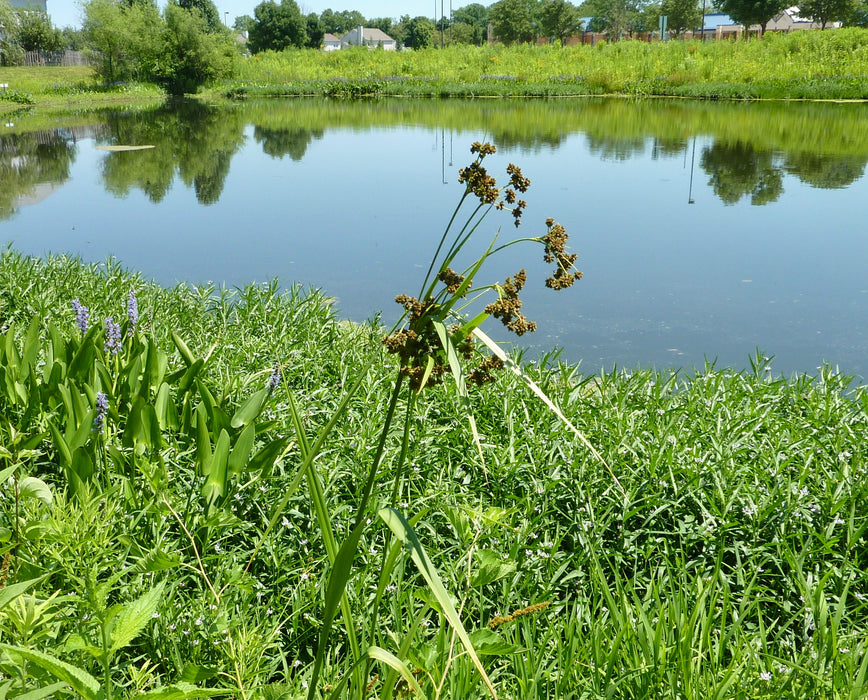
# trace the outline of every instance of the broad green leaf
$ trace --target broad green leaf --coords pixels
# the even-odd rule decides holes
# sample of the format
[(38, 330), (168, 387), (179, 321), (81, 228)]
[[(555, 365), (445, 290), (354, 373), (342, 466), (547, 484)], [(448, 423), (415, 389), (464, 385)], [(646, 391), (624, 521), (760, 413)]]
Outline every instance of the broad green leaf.
[(125, 647), (140, 633), (151, 620), (161, 600), (165, 586), (165, 583), (161, 583), (134, 601), (124, 606), (117, 616), (111, 634), (112, 641), (110, 649), (110, 655)]
[(36, 477), (28, 476), (20, 480), (19, 485), (19, 493), (21, 498), (34, 498), (49, 506), (53, 503), (53, 495), (49, 486), (43, 481)]
[(56, 693), (68, 686), (65, 682), (61, 682), (40, 688), (9, 698), (9, 700), (42, 700), (42, 698), (52, 697)]
[(226, 495), (227, 483), (227, 474), (230, 438), (226, 430), (221, 430), (212, 458), (210, 471), (202, 488), (202, 495), (208, 505), (212, 505)]
[(474, 648), (479, 655), (500, 655), (516, 653), (519, 649), (517, 646), (510, 644), (494, 631), (485, 627), (469, 633), (469, 637), (472, 643)]
[(188, 347), (181, 337), (174, 331), (170, 334), (175, 345), (188, 367), (191, 367), (196, 361)]
[(471, 585), (474, 587), (480, 587), (491, 583), (511, 573), (515, 570), (516, 566), (515, 562), (504, 559), (502, 555), (496, 551), (485, 549), (476, 551), (475, 556), (478, 562), (478, 567), (471, 577)]
[(191, 700), (204, 697), (214, 697), (226, 695), (230, 695), (236, 691), (229, 689), (202, 688), (185, 682), (179, 681), (179, 682), (166, 686), (159, 687), (143, 693), (132, 695), (129, 700)]
[(14, 599), (42, 581), (47, 577), (47, 574), (40, 577), (23, 581), (5, 586), (0, 591), (0, 609), (2, 609)]
[(198, 468), (198, 473), (203, 476), (209, 476), (211, 469), (212, 459), (211, 438), (207, 423), (206, 410), (201, 404), (195, 409), (196, 429), (196, 460)]
[(254, 444), (256, 430), (254, 424), (250, 423), (243, 430), (236, 440), (230, 454), (228, 464), (230, 473), (237, 475), (241, 473), (247, 464)]
[(180, 556), (177, 554), (168, 554), (159, 548), (145, 554), (143, 558), (137, 562), (134, 568), (140, 572), (153, 572), (171, 569), (180, 565)]
[(62, 461), (62, 464), (66, 466), (72, 466), (72, 454), (63, 436), (55, 425), (53, 421), (49, 420), (48, 423), (49, 430), (51, 434), (56, 448)]
[[(413, 691), (413, 697), (418, 697), (424, 700), (427, 698), (417, 681), (414, 675), (403, 661), (390, 652), (378, 646), (372, 645), (366, 650), (365, 654), (368, 658), (382, 662), (399, 673)], [(333, 693), (331, 698), (339, 698), (341, 689), (336, 689), (337, 694)]]
[(218, 669), (200, 666), (192, 663), (185, 663), (179, 680), (186, 683), (198, 683), (210, 679), (218, 674)]
[(497, 698), (497, 694), (481, 663), (448, 593), (444, 587), (434, 566), (421, 544), (414, 530), (404, 516), (393, 508), (385, 508), (378, 512), (379, 517), (385, 522), (396, 536), (409, 548), (411, 556), (419, 571), (425, 579), (440, 604), (444, 614), (464, 646), (473, 663), (476, 667), (493, 698)]
[(86, 700), (103, 700), (104, 694), (98, 681), (87, 672), (46, 653), (3, 643), (0, 643), (0, 648), (11, 654), (19, 655), (50, 673), (59, 680), (70, 686), (75, 693)]
[(266, 445), (255, 454), (250, 460), (248, 464), (248, 470), (252, 472), (259, 472), (264, 478), (270, 476), (274, 465), (279, 458), (283, 456), (285, 450), (289, 444), (290, 440), (288, 437), (282, 437), (271, 442)]
[(232, 417), (231, 422), (231, 427), (236, 429), (253, 422), (260, 413), (265, 402), (268, 396), (268, 389), (262, 389), (251, 396), (241, 405)]
[(194, 362), (182, 375), (178, 383), (178, 389), (179, 395), (181, 395), (188, 391), (200, 372), (204, 366), (204, 360), (200, 359)]

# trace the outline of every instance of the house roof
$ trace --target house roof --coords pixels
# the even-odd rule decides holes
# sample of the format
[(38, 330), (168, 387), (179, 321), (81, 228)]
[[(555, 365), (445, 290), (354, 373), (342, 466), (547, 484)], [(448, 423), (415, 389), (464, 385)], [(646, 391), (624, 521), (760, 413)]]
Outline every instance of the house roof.
[(340, 42), (341, 40), (340, 38), (333, 34), (329, 33), (325, 33), (323, 39), (324, 42)]
[[(394, 39), (378, 28), (363, 28), (362, 32), (364, 41), (370, 43), (382, 43), (395, 41)], [(342, 37), (341, 41), (349, 41), (350, 35), (357, 31), (357, 29), (353, 29)]]
[(738, 24), (729, 15), (722, 13), (707, 13), (704, 17), (703, 31), (715, 30), (719, 26), (734, 26)]

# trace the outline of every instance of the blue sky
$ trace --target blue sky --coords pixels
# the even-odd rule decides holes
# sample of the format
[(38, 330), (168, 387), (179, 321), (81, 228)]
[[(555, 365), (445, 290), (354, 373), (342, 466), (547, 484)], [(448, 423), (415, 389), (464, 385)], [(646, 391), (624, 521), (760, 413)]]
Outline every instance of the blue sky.
[[(319, 14), (325, 9), (330, 8), (336, 11), (349, 10), (357, 10), (367, 18), (386, 17), (397, 18), (402, 15), (433, 17), (435, 12), (440, 16), (441, 0), (402, 0), (398, 2), (385, 0), (295, 0), (305, 14), (313, 12)], [(81, 26), (81, 4), (76, 0), (47, 0), (48, 13), (56, 27)], [(230, 25), (236, 16), (247, 14), (252, 16), (254, 9), (262, 0), (215, 0), (215, 4), (222, 18), (227, 12)], [(473, 0), (453, 0), (452, 6), (453, 10), (471, 3)], [(444, 14), (449, 15), (449, 0), (443, 0)], [(161, 7), (165, 5), (165, 0), (160, 0)], [(482, 4), (488, 5), (492, 0), (487, 2), (483, 0)]]

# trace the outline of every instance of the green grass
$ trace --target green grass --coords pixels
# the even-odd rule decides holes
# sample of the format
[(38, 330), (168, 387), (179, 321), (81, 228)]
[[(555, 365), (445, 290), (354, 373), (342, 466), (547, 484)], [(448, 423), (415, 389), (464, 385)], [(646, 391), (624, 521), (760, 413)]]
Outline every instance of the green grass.
[[(409, 518), (450, 593), (500, 697), (763, 698), (860, 698), (866, 694), (868, 619), (866, 446), (868, 394), (828, 368), (816, 376), (776, 377), (770, 361), (758, 356), (747, 373), (707, 366), (690, 375), (642, 370), (586, 376), (555, 360), (524, 367), (609, 463), (618, 481), (510, 374), (470, 392), (486, 465), (480, 463), (451, 389), (438, 385), (417, 400), (403, 481), (393, 505)], [(100, 624), (99, 583), (121, 572), (108, 589), (109, 603), (128, 606), (165, 581), (158, 605), (137, 636), (112, 659), (111, 678), (122, 696), (183, 679), (249, 699), (303, 696), (320, 634), (329, 551), (306, 491), (285, 498), (301, 453), (293, 440), (270, 474), (240, 474), (224, 507), (209, 516), (199, 496), (196, 449), (178, 430), (165, 430), (160, 448), (123, 444), (124, 417), (109, 411), (105, 448), (133, 470), (71, 497), (45, 424), (37, 422), (33, 444), (24, 445), (11, 427), (23, 424), (7, 398), (9, 370), (3, 363), (3, 445), (20, 463), (20, 474), (41, 478), (54, 494), (52, 502), (22, 496), (16, 505), (11, 480), (0, 498), (11, 556), (6, 586), (41, 575), (30, 591), (0, 604), (0, 642), (52, 654), (99, 677), (99, 665), (75, 640), (75, 633), (95, 641)], [(8, 250), (0, 259), (0, 318), (7, 358), (11, 342), (21, 353), (24, 332), (34, 316), (70, 338), (77, 336), (70, 301), (76, 298), (90, 308), (92, 325), (108, 315), (123, 319), (129, 288), (138, 294), (141, 336), (166, 353), (168, 372), (186, 366), (170, 335), (177, 330), (196, 357), (214, 350), (199, 379), (229, 414), (265, 384), (276, 360), (281, 360), (284, 384), (264, 406), (257, 442), (291, 434), (291, 395), (311, 436), (323, 428), (354, 381), (360, 382), (314, 464), (337, 540), (346, 536), (393, 382), (394, 363), (381, 347), (383, 328), (339, 322), (323, 294), (271, 284), (232, 290), (181, 286), (164, 290), (115, 265), (87, 265), (65, 257), (31, 259)], [(373, 520), (362, 537), (347, 593), (357, 634), (403, 659), (428, 697), (484, 697), (485, 688), (415, 568)], [(349, 671), (346, 630), (339, 622), (329, 635), (321, 691), (342, 693), (340, 679)], [(8, 651), (0, 660), (5, 675), (31, 690), (51, 680), (38, 665)], [(397, 673), (382, 665), (365, 671), (364, 682), (374, 678), (370, 697), (390, 697), (401, 689)], [(382, 483), (392, 485), (401, 440), (391, 439), (383, 462)], [(549, 607), (489, 630), (491, 619), (543, 601)], [(277, 526), (262, 539), (267, 521), (280, 502)], [(373, 598), (381, 571), (388, 571), (379, 604)], [(261, 542), (260, 553), (245, 571), (252, 549)], [(385, 487), (373, 502), (388, 503)], [(396, 565), (382, 567), (390, 550)]]
[[(210, 86), (202, 93), (211, 99), (226, 97), (322, 95), (341, 98), (377, 95), (416, 97), (546, 97), (588, 95), (672, 96), (711, 99), (805, 99), (868, 100), (868, 29), (850, 28), (841, 30), (768, 34), (760, 41), (674, 41), (651, 43), (627, 41), (570, 47), (550, 46), (457, 46), (419, 51), (385, 52), (362, 49), (331, 52), (298, 49), (237, 58), (233, 79)], [(160, 94), (156, 86), (138, 85), (96, 86), (89, 68), (0, 68), (0, 81), (11, 85), (5, 98), (0, 94), (0, 110), (10, 111), (29, 99), (41, 106), (85, 108), (95, 103), (152, 99)]]

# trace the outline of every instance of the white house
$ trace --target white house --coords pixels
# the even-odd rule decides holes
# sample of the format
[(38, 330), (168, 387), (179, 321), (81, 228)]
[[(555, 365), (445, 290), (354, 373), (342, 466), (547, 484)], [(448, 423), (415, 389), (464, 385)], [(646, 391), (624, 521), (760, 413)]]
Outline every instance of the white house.
[(325, 33), (323, 39), (323, 49), (326, 51), (333, 51), (341, 49), (341, 39), (333, 34), (329, 33)]
[(358, 26), (343, 36), (340, 41), (342, 46), (358, 46), (363, 45), (372, 48), (382, 47), (385, 50), (396, 50), (397, 46), (396, 41), (390, 37), (384, 32), (378, 28), (366, 28)]
[[(820, 22), (815, 22), (810, 18), (800, 16), (798, 7), (794, 6), (784, 10), (784, 11), (772, 19), (768, 24), (767, 29), (773, 31), (782, 31), (786, 32), (807, 29), (821, 29)], [(843, 25), (840, 21), (826, 23), (826, 28), (839, 28)]]

